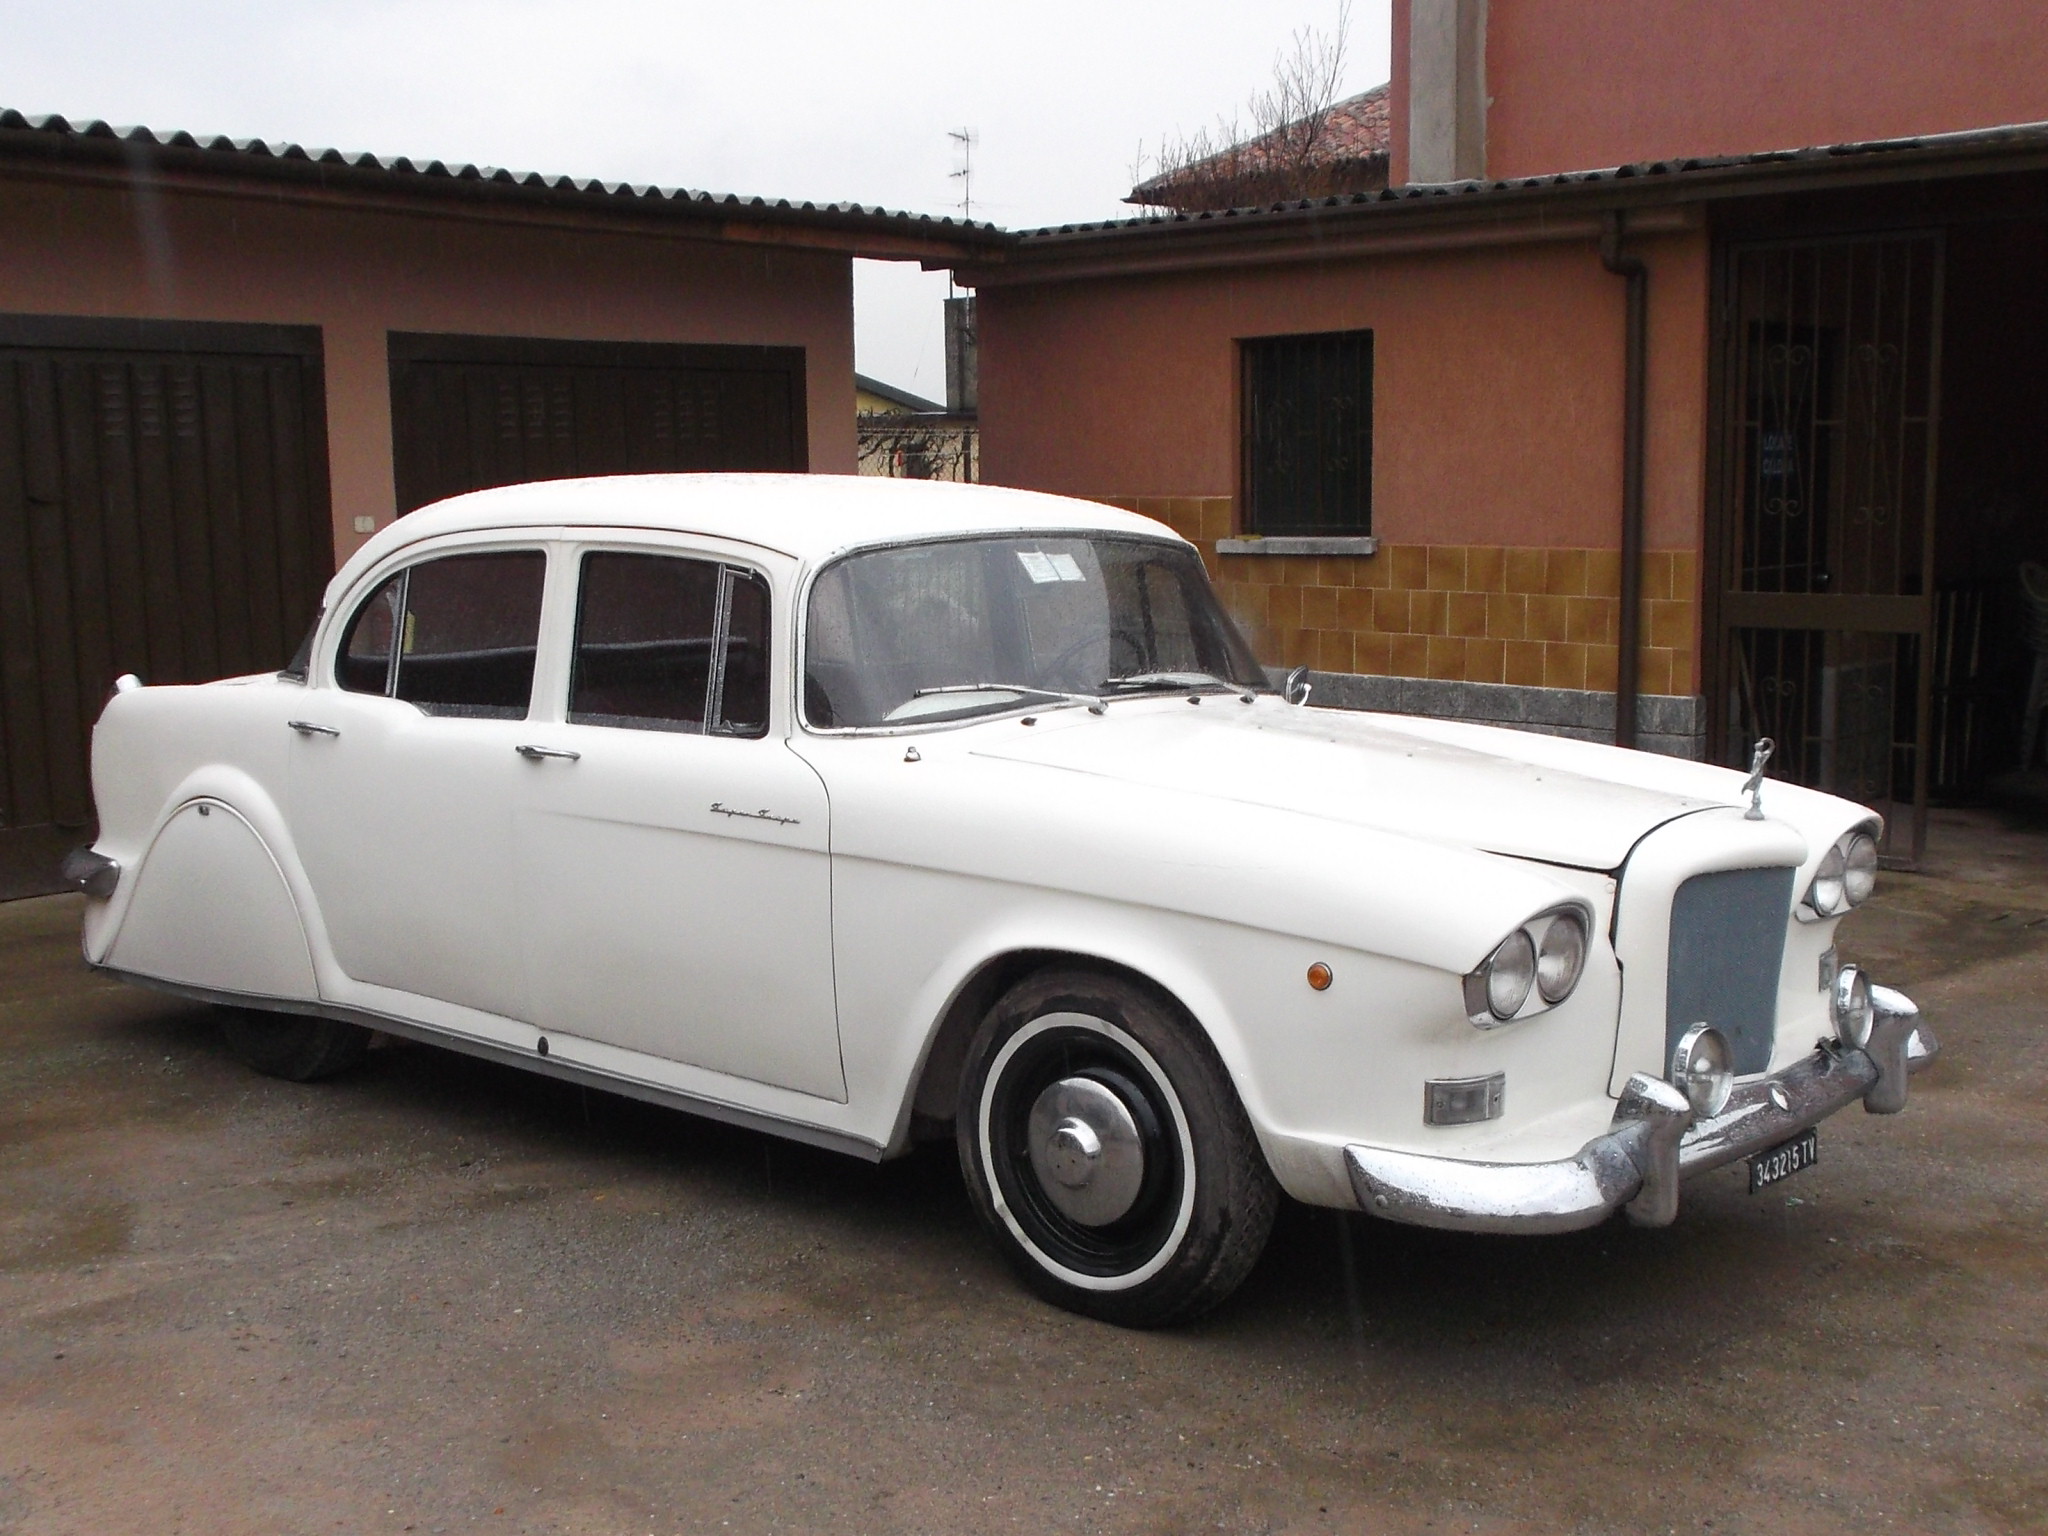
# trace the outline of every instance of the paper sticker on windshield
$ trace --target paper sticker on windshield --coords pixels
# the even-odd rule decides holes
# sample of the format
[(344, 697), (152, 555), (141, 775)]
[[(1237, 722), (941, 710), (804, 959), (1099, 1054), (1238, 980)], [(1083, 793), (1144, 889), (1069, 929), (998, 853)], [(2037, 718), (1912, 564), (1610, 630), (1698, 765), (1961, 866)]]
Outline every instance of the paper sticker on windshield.
[(1077, 582), (1086, 580), (1072, 554), (1035, 551), (1016, 551), (1018, 560), (1034, 583), (1045, 584), (1066, 581)]

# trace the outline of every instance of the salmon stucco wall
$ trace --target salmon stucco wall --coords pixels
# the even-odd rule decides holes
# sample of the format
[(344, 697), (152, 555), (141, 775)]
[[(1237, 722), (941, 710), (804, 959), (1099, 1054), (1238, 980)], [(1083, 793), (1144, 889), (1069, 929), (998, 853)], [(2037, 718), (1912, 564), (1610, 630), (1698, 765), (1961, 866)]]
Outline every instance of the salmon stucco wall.
[(566, 227), (454, 217), (428, 209), (380, 209), (337, 202), (317, 205), (260, 195), (149, 192), (10, 180), (0, 184), (0, 227), (8, 230), (8, 259), (0, 271), (0, 312), (320, 326), (323, 335), (331, 490), (337, 562), (361, 544), (356, 518), (387, 524), (395, 513), (387, 332), (410, 331), (571, 339), (799, 346), (805, 349), (810, 469), (841, 474), (855, 470), (851, 262), (845, 255), (680, 239), (594, 224)]
[[(1226, 598), (1270, 663), (1414, 676), (1611, 689), (1617, 628), (1623, 384), (1623, 283), (1603, 270), (1592, 241), (1566, 241), (1219, 272), (983, 287), (980, 304), (983, 467), (987, 481), (1109, 500), (1159, 515), (1202, 546)], [(1239, 338), (1362, 328), (1374, 331), (1373, 527), (1378, 553), (1340, 556), (1215, 556), (1215, 540), (1237, 534)], [(1634, 242), (1651, 266), (1646, 485), (1645, 690), (1688, 693), (1695, 687), (1706, 428), (1708, 253), (1705, 234), (1687, 231)]]
[[(1937, 133), (2048, 120), (2048, 16), (2038, 0), (1858, 0), (1633, 0), (1625, 4), (1583, 0), (1497, 0), (1485, 9), (1486, 176), (1519, 177), (1656, 159), (1741, 153)], [(1395, 180), (1407, 179), (1409, 0), (1395, 0), (1391, 99)]]

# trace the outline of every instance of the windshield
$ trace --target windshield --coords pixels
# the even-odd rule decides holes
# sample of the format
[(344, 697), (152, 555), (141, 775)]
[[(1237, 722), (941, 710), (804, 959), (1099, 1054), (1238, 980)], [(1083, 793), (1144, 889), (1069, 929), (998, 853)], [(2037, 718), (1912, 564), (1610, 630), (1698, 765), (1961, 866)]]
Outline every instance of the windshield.
[(891, 547), (850, 556), (822, 572), (811, 589), (806, 633), (805, 716), (816, 727), (860, 727), (957, 718), (1081, 696), (1089, 698), (1192, 688), (1266, 689), (1265, 678), (1244, 641), (1217, 603), (1195, 551), (1184, 545), (1105, 534), (961, 539)]

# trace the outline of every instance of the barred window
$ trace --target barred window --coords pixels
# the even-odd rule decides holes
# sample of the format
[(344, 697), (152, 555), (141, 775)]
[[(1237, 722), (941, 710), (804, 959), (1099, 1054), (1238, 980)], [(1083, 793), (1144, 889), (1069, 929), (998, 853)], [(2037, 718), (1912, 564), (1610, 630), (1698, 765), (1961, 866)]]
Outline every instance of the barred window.
[(1342, 332), (1242, 340), (1242, 499), (1244, 532), (1262, 535), (1365, 535), (1371, 532), (1373, 332)]

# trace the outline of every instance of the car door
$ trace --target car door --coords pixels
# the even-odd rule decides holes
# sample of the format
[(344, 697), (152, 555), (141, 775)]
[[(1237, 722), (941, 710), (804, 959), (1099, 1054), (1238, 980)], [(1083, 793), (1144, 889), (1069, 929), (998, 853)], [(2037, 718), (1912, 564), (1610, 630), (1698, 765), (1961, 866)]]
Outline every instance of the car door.
[(295, 718), (289, 785), (293, 836), (336, 959), (349, 980), (518, 1019), (528, 1010), (516, 907), (514, 813), (530, 765), (525, 759), (547, 556), (531, 547), (459, 550), (412, 562), (379, 582), (345, 621), (324, 677), (307, 693)]
[(533, 1020), (543, 1030), (835, 1100), (844, 1098), (832, 978), (828, 807), (822, 782), (770, 727), (771, 587), (762, 571), (727, 560), (645, 549), (588, 548), (578, 552), (575, 608), (562, 718), (535, 734), (554, 755), (528, 765), (518, 821), (522, 934), (533, 982)]

